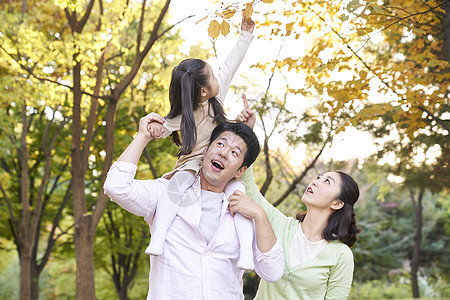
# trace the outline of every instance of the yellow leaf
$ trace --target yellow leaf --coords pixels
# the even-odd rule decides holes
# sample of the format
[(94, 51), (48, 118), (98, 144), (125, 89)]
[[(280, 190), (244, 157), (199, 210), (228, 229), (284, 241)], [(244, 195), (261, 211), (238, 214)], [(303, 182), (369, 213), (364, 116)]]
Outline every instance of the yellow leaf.
[(220, 32), (220, 25), (218, 21), (214, 20), (212, 20), (209, 25), (208, 31), (208, 35), (214, 39), (215, 39), (219, 36)]
[(286, 36), (289, 36), (291, 33), (293, 29), (295, 23), (293, 22), (286, 24)]
[(221, 32), (223, 36), (226, 36), (230, 31), (230, 27), (229, 23), (224, 20), (221, 24), (220, 29)]
[(262, 0), (263, 3), (271, 3), (275, 0)]
[(229, 19), (230, 18), (235, 14), (236, 10), (234, 9), (228, 9), (224, 11), (223, 14), (225, 19)]
[(424, 43), (423, 39), (419, 39), (416, 44), (416, 47), (419, 49), (425, 48), (423, 47), (425, 46)]
[(247, 20), (251, 18), (253, 11), (253, 7), (251, 2), (249, 3), (247, 3), (243, 13), (243, 16), (244, 20)]
[(314, 73), (316, 74), (323, 71), (327, 66), (327, 64), (322, 64), (320, 65), (314, 69)]

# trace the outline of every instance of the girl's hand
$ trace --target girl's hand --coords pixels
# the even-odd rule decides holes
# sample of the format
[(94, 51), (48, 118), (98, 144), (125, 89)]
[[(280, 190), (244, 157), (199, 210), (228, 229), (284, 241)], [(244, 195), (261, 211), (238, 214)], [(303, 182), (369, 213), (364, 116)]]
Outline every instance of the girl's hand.
[(255, 26), (255, 22), (250, 18), (246, 20), (244, 19), (242, 19), (241, 27), (241, 31), (246, 31), (252, 34)]
[(140, 119), (138, 134), (141, 134), (150, 140), (154, 137), (149, 130), (149, 127), (150, 123), (155, 122), (160, 124), (164, 124), (165, 120), (158, 114), (153, 112)]
[(244, 217), (254, 219), (264, 215), (264, 210), (247, 195), (237, 190), (229, 197), (229, 209), (232, 216), (237, 212), (244, 216)]
[(153, 138), (157, 141), (162, 134), (163, 134), (165, 130), (163, 125), (155, 121), (148, 124), (147, 129), (149, 132), (152, 138)]
[(247, 125), (253, 129), (256, 122), (256, 116), (254, 112), (250, 109), (249, 110), (249, 105), (245, 93), (242, 93), (242, 96), (244, 105), (244, 109), (240, 112), (236, 118), (236, 121), (243, 123)]

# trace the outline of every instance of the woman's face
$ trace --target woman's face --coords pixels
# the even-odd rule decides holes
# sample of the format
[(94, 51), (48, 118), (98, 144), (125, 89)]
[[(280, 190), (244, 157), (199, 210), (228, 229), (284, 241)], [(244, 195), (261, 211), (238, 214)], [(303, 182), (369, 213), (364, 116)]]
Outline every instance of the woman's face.
[(307, 188), (303, 196), (302, 197), (302, 201), (307, 207), (312, 206), (320, 208), (330, 208), (334, 200), (337, 200), (337, 195), (339, 194), (342, 180), (340, 175), (335, 172), (328, 172), (324, 174), (317, 177)]

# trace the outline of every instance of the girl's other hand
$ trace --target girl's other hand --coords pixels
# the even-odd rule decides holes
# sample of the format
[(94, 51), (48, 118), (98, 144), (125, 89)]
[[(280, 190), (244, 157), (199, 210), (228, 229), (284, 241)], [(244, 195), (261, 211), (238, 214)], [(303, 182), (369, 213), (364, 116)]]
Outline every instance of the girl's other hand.
[(255, 22), (250, 18), (246, 20), (243, 17), (241, 25), (241, 31), (245, 31), (251, 33), (252, 35), (255, 26)]
[(256, 116), (254, 112), (249, 107), (249, 105), (245, 93), (242, 93), (244, 108), (238, 115), (236, 118), (236, 121), (243, 123), (247, 125), (253, 129), (256, 122)]

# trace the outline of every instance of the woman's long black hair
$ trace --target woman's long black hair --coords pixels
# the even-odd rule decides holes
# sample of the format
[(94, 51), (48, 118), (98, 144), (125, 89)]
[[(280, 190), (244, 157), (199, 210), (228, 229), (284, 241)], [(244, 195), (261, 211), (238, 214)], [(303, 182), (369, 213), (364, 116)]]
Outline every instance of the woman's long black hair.
[[(200, 59), (189, 58), (183, 61), (173, 69), (169, 92), (169, 98), (171, 107), (169, 112), (165, 118), (169, 119), (173, 118), (181, 114), (181, 122), (180, 126), (181, 140), (178, 132), (172, 132), (172, 140), (177, 146), (181, 146), (177, 154), (179, 156), (191, 153), (197, 141), (197, 133), (194, 116), (194, 112), (199, 106), (201, 94), (201, 87), (210, 88), (208, 80), (210, 75), (206, 66), (206, 62)], [(209, 100), (209, 104), (212, 108), (214, 113), (213, 117), (216, 123), (220, 124), (227, 121), (222, 104), (214, 97)]]
[[(344, 206), (340, 209), (335, 211), (329, 218), (328, 223), (322, 233), (323, 238), (328, 241), (338, 240), (346, 244), (350, 247), (358, 240), (356, 236), (362, 229), (357, 228), (353, 206), (359, 198), (359, 189), (357, 184), (351, 176), (341, 171), (334, 171), (339, 174), (341, 179), (340, 191), (336, 198), (344, 202)], [(306, 214), (298, 214), (297, 219), (301, 221), (305, 218)]]

